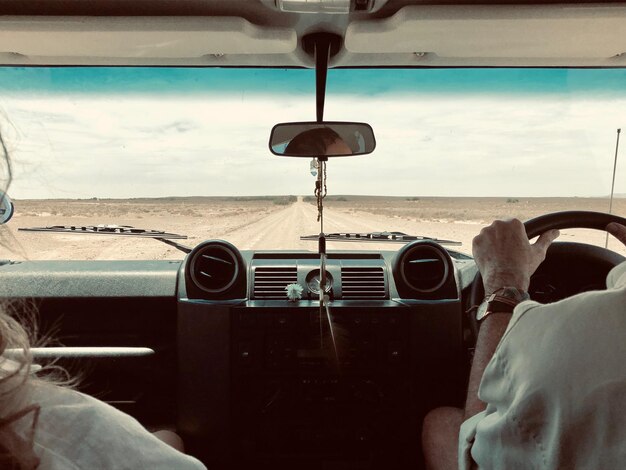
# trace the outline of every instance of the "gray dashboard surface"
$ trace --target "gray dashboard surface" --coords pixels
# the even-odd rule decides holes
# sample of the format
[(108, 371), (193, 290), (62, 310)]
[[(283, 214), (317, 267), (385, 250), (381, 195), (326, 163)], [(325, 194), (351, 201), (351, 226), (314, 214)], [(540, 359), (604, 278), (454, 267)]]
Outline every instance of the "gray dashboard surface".
[[(182, 261), (164, 260), (104, 261), (80, 261), (61, 260), (57, 261), (32, 261), (6, 262), (0, 265), (0, 298), (65, 297), (175, 297), (177, 277)], [(454, 260), (458, 275), (458, 281), (462, 290), (471, 283), (476, 272), (476, 267), (473, 260)], [(390, 269), (395, 253), (382, 252), (383, 257)], [(254, 252), (243, 251), (244, 261), (249, 265)], [(337, 253), (333, 255), (341, 257), (342, 253)]]
[(164, 260), (152, 261), (32, 261), (12, 262), (0, 266), (0, 297), (6, 298), (55, 297), (174, 297), (176, 293), (176, 279), (181, 262)]

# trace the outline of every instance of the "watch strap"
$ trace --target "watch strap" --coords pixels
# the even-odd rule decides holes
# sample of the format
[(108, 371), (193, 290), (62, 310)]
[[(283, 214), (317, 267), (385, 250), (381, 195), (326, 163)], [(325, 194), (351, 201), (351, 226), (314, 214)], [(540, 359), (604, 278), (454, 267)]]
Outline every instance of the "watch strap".
[(489, 314), (497, 312), (504, 313), (512, 313), (516, 306), (523, 301), (530, 299), (530, 297), (528, 293), (513, 287), (503, 287), (490, 294), (478, 308), (476, 316), (477, 321), (483, 321)]

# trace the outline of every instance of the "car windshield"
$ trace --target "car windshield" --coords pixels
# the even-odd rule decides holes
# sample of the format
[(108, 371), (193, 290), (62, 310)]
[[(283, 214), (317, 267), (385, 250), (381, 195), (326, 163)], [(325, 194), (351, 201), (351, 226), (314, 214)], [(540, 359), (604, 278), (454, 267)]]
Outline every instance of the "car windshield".
[[(15, 205), (15, 215), (3, 228), (10, 241), (0, 254), (5, 259), (182, 259), (184, 253), (158, 241), (145, 238), (77, 232), (29, 232), (18, 228), (128, 226), (188, 236), (178, 242), (191, 246), (207, 239), (225, 239), (241, 249), (316, 250), (316, 243), (299, 237), (320, 233), (310, 159), (276, 157), (269, 152), (268, 139), (273, 124), (288, 121), (312, 121), (315, 117), (315, 72), (310, 69), (97, 67), (4, 67), (0, 69), (0, 128), (13, 165), (13, 179), (8, 192)], [(610, 210), (617, 128), (626, 123), (626, 69), (454, 69), (337, 69), (329, 71), (325, 119), (367, 122), (374, 128), (378, 148), (370, 155), (331, 159), (327, 166), (327, 196), (324, 201), (324, 231), (359, 233), (394, 231), (461, 242), (449, 248), (471, 254), (471, 238), (495, 218), (517, 217), (523, 220), (558, 210)], [(626, 161), (617, 161), (612, 213), (626, 215)], [(605, 233), (570, 229), (560, 239), (605, 245)], [(396, 250), (401, 244), (330, 242), (329, 249)], [(625, 253), (616, 241), (608, 240), (610, 249)]]

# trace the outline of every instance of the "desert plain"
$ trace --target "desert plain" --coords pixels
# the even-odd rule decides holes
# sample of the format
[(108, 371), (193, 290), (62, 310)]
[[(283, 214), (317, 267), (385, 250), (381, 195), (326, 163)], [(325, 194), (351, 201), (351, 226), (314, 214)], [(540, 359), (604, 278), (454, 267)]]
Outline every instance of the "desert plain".
[[(311, 196), (264, 196), (260, 197), (198, 197), (141, 199), (35, 200), (15, 200), (15, 216), (0, 229), (2, 236), (0, 258), (15, 260), (47, 260), (182, 259), (185, 253), (153, 239), (91, 234), (27, 232), (17, 229), (60, 225), (124, 225), (185, 235), (187, 239), (176, 241), (190, 247), (209, 239), (225, 239), (240, 249), (265, 250), (317, 250), (316, 242), (300, 240), (300, 236), (318, 234), (320, 230), (315, 202)], [(461, 242), (461, 246), (451, 246), (450, 249), (471, 254), (471, 239), (494, 219), (514, 217), (525, 220), (550, 212), (572, 210), (609, 211), (609, 200), (605, 198), (505, 198), (387, 197), (346, 195), (327, 197), (324, 203), (324, 232), (349, 232), (394, 231)], [(581, 242), (605, 246), (605, 232), (577, 229), (562, 231), (560, 240)], [(388, 243), (356, 243), (334, 242), (327, 247), (331, 250), (396, 250), (403, 245)], [(626, 197), (613, 200), (613, 213), (626, 217)], [(609, 249), (626, 256), (626, 248), (609, 235)]]

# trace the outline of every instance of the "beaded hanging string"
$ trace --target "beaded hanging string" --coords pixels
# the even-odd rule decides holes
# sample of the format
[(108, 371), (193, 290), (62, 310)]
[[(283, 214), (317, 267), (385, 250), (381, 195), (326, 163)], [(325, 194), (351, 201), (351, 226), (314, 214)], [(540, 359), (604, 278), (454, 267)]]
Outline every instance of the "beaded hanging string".
[(318, 212), (317, 219), (320, 224), (319, 246), (320, 264), (320, 281), (319, 292), (320, 310), (319, 314), (320, 322), (320, 344), (323, 349), (323, 325), (322, 318), (325, 317), (328, 324), (337, 367), (339, 367), (339, 356), (332, 323), (330, 311), (330, 298), (326, 290), (327, 279), (326, 276), (326, 241), (324, 233), (323, 201), (327, 194), (327, 178), (326, 161), (321, 159), (317, 159), (317, 176), (314, 195), (315, 194)]

